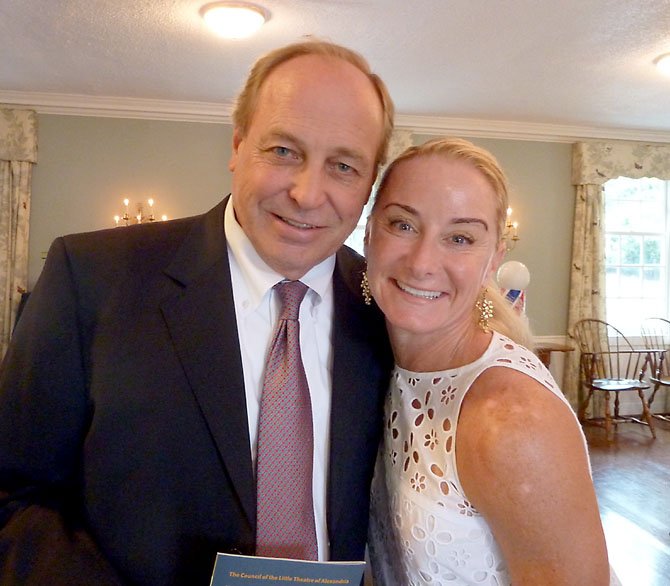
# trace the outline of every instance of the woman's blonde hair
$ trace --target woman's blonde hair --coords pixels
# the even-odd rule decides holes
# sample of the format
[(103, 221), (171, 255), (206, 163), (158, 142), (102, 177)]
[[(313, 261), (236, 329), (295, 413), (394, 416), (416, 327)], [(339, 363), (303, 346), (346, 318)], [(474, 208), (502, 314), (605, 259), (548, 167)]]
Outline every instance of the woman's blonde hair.
[(288, 45), (272, 51), (258, 59), (252, 68), (245, 84), (238, 96), (232, 117), (235, 127), (239, 129), (243, 136), (247, 134), (256, 107), (261, 87), (272, 71), (281, 64), (301, 56), (313, 55), (329, 57), (345, 61), (353, 65), (368, 77), (378, 95), (383, 114), (384, 126), (382, 140), (377, 151), (376, 160), (377, 165), (383, 165), (386, 161), (386, 155), (394, 124), (394, 105), (386, 86), (379, 76), (372, 72), (368, 63), (362, 55), (348, 48), (322, 40), (311, 39), (306, 41)]
[[(371, 213), (373, 214), (393, 173), (402, 162), (422, 156), (439, 155), (449, 159), (459, 160), (468, 162), (482, 174), (491, 186), (496, 196), (496, 230), (498, 246), (500, 245), (505, 226), (509, 197), (509, 187), (507, 178), (496, 158), (488, 151), (464, 139), (450, 137), (434, 139), (417, 146), (409, 147), (390, 163), (381, 178)], [(533, 345), (532, 334), (526, 317), (518, 313), (501, 293), (496, 281), (492, 278), (485, 285), (487, 298), (493, 303), (494, 317), (489, 320), (490, 328), (531, 349)], [(479, 310), (473, 307), (473, 318), (479, 322)]]

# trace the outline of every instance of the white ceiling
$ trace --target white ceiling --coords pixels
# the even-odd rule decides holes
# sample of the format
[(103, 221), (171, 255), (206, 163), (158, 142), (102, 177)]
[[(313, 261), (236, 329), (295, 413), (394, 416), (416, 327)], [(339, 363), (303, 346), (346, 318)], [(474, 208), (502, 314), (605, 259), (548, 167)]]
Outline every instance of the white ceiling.
[(387, 83), (398, 109), (398, 125), (427, 130), (451, 130), (465, 134), (514, 135), (539, 138), (606, 137), (670, 142), (670, 77), (662, 77), (651, 64), (656, 55), (670, 51), (670, 0), (257, 0), (271, 12), (271, 19), (254, 39), (239, 41), (222, 40), (206, 29), (197, 12), (204, 0), (0, 0), (0, 103), (34, 106), (39, 112), (128, 116), (191, 120), (226, 120), (231, 104), (256, 56), (310, 34), (358, 49)]

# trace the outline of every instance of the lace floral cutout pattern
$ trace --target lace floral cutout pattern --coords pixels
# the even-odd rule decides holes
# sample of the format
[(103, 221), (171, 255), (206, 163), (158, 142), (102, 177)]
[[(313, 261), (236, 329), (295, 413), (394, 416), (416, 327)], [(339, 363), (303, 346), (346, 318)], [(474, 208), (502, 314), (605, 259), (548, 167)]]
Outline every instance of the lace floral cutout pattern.
[(504, 560), (487, 524), (466, 496), (460, 484), (456, 467), (456, 424), (463, 399), (472, 383), (483, 371), (492, 366), (508, 367), (528, 375), (556, 394), (562, 396), (548, 371), (534, 354), (503, 336), (495, 333), (485, 354), (474, 362), (458, 369), (435, 373), (416, 373), (396, 368), (392, 377), (391, 391), (386, 406), (386, 433), (373, 489), (372, 526), (383, 525), (383, 518), (391, 519), (391, 526), (377, 532), (371, 530), (371, 551), (375, 552), (372, 566), (380, 584), (449, 586), (473, 584), (499, 586), (510, 583)]
[(444, 405), (448, 405), (450, 401), (452, 401), (455, 397), (457, 392), (457, 388), (449, 384), (446, 388), (442, 389), (441, 394), (440, 392), (441, 397), (441, 401)]

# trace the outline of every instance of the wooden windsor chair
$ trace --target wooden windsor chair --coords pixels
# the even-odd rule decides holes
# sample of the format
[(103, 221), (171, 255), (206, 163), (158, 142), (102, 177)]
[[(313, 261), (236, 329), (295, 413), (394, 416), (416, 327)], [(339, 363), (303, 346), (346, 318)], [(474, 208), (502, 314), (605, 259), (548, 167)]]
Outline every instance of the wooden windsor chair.
[[(646, 349), (635, 349), (626, 337), (614, 326), (604, 321), (596, 319), (584, 319), (577, 322), (573, 329), (573, 336), (579, 345), (581, 377), (586, 391), (586, 396), (579, 406), (578, 417), (583, 424), (594, 424), (604, 427), (609, 441), (613, 440), (613, 433), (619, 424), (631, 422), (647, 425), (654, 439), (656, 435), (645, 392), (652, 386), (644, 380), (650, 354)], [(620, 393), (636, 392), (641, 402), (642, 411), (641, 415), (622, 415), (620, 407)], [(604, 416), (598, 416), (594, 414), (589, 417), (585, 415), (596, 392), (604, 394)], [(614, 404), (612, 410), (611, 399), (614, 395)]]

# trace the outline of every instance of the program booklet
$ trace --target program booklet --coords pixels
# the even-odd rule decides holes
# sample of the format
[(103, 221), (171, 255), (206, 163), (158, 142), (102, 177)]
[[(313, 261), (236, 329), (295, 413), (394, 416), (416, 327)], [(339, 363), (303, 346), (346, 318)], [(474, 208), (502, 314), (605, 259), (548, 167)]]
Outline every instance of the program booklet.
[(295, 586), (304, 585), (360, 586), (366, 562), (321, 562), (250, 556), (218, 553), (215, 563), (210, 586), (271, 586), (291, 584)]

